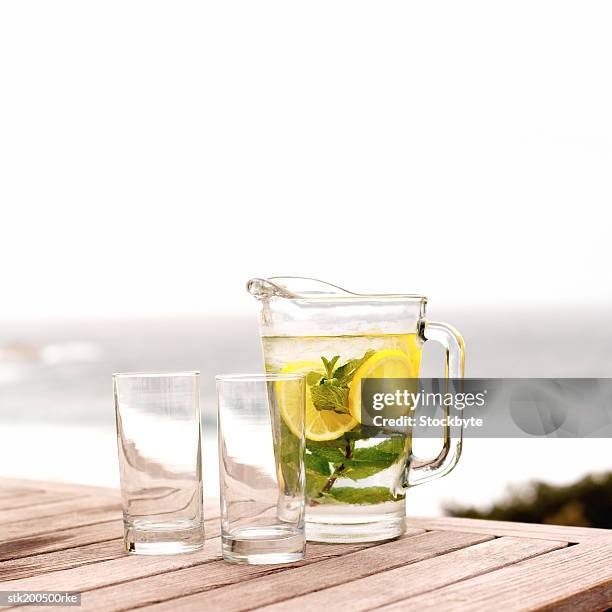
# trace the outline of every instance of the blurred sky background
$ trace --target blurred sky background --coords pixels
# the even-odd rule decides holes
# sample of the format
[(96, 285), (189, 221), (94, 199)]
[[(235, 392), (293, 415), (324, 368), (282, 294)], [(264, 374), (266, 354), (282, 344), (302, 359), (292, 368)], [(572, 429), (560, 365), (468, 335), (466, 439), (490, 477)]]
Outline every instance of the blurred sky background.
[[(243, 287), (249, 277), (290, 274), (317, 277), (355, 291), (424, 293), (430, 297), (429, 317), (451, 322), (465, 334), (468, 376), (611, 376), (612, 366), (612, 305), (610, 221), (612, 198), (612, 4), (604, 2), (321, 2), (240, 1), (208, 2), (45, 2), (8, 0), (0, 4), (0, 252), (2, 267), (0, 313), (0, 475), (118, 484), (110, 378), (112, 371), (185, 368), (201, 370), (208, 494), (214, 494), (216, 449), (213, 440), (213, 374), (260, 368), (256, 305)], [(537, 477), (564, 483), (587, 472), (612, 469), (609, 441), (467, 441), (462, 462), (453, 475), (414, 491), (414, 513), (437, 513), (444, 498), (484, 504), (511, 484)]]

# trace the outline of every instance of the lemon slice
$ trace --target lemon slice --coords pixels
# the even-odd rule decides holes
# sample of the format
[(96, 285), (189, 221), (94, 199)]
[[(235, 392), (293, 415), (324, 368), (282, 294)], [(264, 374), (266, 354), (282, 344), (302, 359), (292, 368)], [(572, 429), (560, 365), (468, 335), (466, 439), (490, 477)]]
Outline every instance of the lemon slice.
[(361, 422), (361, 380), (367, 378), (416, 378), (418, 375), (418, 368), (408, 356), (403, 351), (396, 349), (378, 351), (362, 364), (356, 372), (351, 383), (349, 393), (349, 412), (356, 421)]
[[(327, 410), (321, 411), (317, 410), (312, 402), (309, 385), (306, 385), (305, 430), (305, 437), (310, 440), (317, 441), (335, 440), (356, 426), (357, 422), (349, 415), (340, 414)], [(300, 398), (286, 391), (292, 386), (277, 381), (277, 387), (280, 411), (285, 422), (294, 435), (300, 436)], [(301, 373), (306, 374), (313, 371), (320, 372), (323, 376), (325, 372), (320, 361), (298, 361), (288, 365), (279, 372), (286, 373)]]

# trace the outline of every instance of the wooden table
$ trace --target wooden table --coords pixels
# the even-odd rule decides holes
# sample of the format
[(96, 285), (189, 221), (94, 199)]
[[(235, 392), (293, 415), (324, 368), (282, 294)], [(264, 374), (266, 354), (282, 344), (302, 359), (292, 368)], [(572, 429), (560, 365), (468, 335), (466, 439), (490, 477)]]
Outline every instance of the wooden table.
[(82, 591), (82, 609), (100, 611), (139, 608), (150, 610), (303, 610), (355, 612), (359, 610), (520, 610), (545, 608), (575, 610), (604, 609), (612, 604), (612, 531), (605, 530), (445, 518), (409, 518), (407, 535), (387, 543), (339, 545), (309, 544), (307, 560), (287, 566), (250, 566), (225, 564), (220, 558), (218, 507), (213, 500), (205, 504), (207, 542), (199, 553), (160, 557), (127, 555), (122, 549), (122, 523), (116, 490), (41, 482), (2, 479), (0, 489), (0, 590)]

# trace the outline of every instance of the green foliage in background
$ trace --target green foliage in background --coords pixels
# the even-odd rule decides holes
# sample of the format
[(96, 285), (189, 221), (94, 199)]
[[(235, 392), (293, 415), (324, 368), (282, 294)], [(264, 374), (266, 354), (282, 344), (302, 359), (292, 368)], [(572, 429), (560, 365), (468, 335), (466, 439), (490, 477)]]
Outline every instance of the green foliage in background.
[(482, 511), (472, 507), (449, 504), (445, 506), (446, 513), (452, 516), (470, 518), (589, 527), (612, 529), (612, 471), (599, 475), (590, 475), (571, 485), (565, 486), (555, 486), (540, 482), (531, 483), (524, 490), (514, 493), (488, 510)]

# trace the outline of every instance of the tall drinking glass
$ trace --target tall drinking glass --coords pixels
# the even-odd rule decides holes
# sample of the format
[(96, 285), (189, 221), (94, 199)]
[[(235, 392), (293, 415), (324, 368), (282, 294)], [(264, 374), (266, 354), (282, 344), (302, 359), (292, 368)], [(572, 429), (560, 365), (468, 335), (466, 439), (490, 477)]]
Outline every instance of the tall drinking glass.
[(304, 431), (305, 385), (303, 374), (278, 374), (217, 376), (221, 520), (223, 558), (231, 562), (254, 564), (293, 562), (304, 558), (305, 545), (304, 526), (305, 495), (304, 458)]
[(201, 445), (198, 372), (152, 373), (115, 374), (113, 378), (124, 525), (124, 539), (126, 550), (133, 553), (150, 554), (171, 554), (191, 551), (200, 548), (204, 541), (202, 502)]

